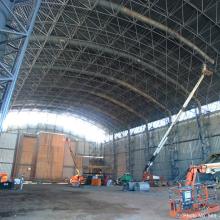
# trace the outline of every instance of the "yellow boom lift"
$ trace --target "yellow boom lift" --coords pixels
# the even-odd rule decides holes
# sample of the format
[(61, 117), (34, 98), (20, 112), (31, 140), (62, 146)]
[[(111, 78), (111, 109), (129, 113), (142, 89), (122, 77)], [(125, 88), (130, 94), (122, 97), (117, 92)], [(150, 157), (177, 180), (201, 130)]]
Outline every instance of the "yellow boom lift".
[(66, 141), (71, 155), (73, 161), (76, 174), (71, 177), (69, 181), (71, 182), (69, 183), (73, 186), (78, 187), (83, 184), (84, 184), (84, 178), (81, 174), (80, 171), (77, 166), (76, 159), (76, 154), (74, 154), (71, 148), (70, 141), (67, 137)]

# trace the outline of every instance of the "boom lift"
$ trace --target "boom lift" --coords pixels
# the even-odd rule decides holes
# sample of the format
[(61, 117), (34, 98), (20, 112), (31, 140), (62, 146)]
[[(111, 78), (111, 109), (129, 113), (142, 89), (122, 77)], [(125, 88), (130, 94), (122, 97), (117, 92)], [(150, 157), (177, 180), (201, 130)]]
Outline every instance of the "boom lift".
[(148, 163), (146, 165), (144, 169), (144, 172), (149, 172), (149, 168), (153, 165), (154, 162), (161, 150), (164, 146), (173, 127), (175, 126), (183, 112), (185, 111), (188, 105), (198, 88), (205, 77), (205, 76), (209, 76), (213, 74), (212, 72), (208, 70), (206, 64), (203, 64), (202, 70), (201, 73), (202, 73), (198, 81), (191, 92), (186, 100), (183, 105), (179, 112), (177, 114), (175, 118), (172, 122), (170, 126), (162, 138), (152, 156)]
[[(216, 212), (220, 211), (220, 206), (216, 204), (210, 203), (210, 200), (216, 199), (216, 193), (209, 192), (211, 188), (203, 184), (195, 184), (195, 180), (197, 172), (201, 172), (206, 173), (216, 172), (219, 167), (214, 167), (220, 165), (217, 163), (211, 165), (207, 164), (196, 166), (190, 167), (187, 177), (186, 185), (183, 187), (178, 187), (171, 190), (170, 203), (170, 216), (175, 217), (179, 217), (183, 219), (190, 219), (200, 217), (204, 214), (205, 215)], [(146, 165), (144, 169), (144, 176), (148, 175), (150, 167), (152, 166), (154, 162), (161, 150), (164, 146), (173, 127), (175, 126), (183, 112), (185, 111), (189, 103), (203, 80), (205, 76), (209, 76), (213, 74), (212, 72), (208, 70), (206, 65), (204, 63), (201, 71), (201, 75), (198, 81), (190, 93), (179, 112), (177, 114), (175, 118), (172, 122), (168, 129), (165, 133), (149, 161)]]
[(186, 180), (184, 185), (181, 184), (178, 186), (170, 189), (170, 217), (180, 218), (184, 220), (187, 220), (200, 217), (204, 217), (209, 215), (220, 211), (220, 205), (216, 203), (217, 196), (214, 184), (210, 185), (203, 184), (199, 183), (196, 183), (197, 173), (208, 174), (214, 174), (220, 171), (220, 163), (209, 163), (207, 164), (197, 165), (193, 165), (189, 168), (186, 176)]
[(73, 152), (70, 145), (69, 140), (67, 137), (66, 141), (68, 144), (69, 149), (74, 165), (76, 173), (77, 174), (73, 175), (70, 179), (70, 184), (73, 186), (79, 186), (83, 184), (84, 182), (84, 178), (81, 174), (79, 168), (78, 170), (76, 160), (76, 156)]

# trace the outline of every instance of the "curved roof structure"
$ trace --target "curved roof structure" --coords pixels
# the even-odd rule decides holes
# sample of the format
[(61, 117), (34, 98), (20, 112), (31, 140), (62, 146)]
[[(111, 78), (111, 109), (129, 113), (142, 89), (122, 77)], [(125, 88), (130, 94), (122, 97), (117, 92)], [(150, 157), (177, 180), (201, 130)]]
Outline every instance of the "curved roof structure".
[(101, 124), (112, 131), (121, 130), (172, 115), (177, 112), (198, 79), (202, 64), (207, 63), (209, 69), (214, 71), (213, 77), (207, 78), (200, 88), (191, 106), (205, 104), (219, 99), (220, 86), (219, 60), (220, 42), (220, 2), (212, 0), (207, 1), (185, 0), (89, 0), (42, 0), (41, 6), (29, 44), (14, 94), (12, 108), (17, 109), (34, 108), (55, 111), (66, 111), (85, 116), (89, 119)]

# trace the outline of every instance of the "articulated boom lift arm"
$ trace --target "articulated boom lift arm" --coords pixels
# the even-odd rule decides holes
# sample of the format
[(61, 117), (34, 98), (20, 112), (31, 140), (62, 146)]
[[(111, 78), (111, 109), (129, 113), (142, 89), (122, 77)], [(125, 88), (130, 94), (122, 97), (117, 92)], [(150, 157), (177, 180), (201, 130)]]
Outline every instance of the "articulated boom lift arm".
[(84, 179), (85, 178), (81, 175), (80, 171), (77, 166), (76, 160), (76, 156), (73, 152), (70, 145), (70, 141), (67, 137), (66, 140), (66, 144), (68, 145), (69, 149), (73, 162), (76, 173), (74, 176), (70, 177), (70, 184), (72, 184), (72, 186), (77, 186), (77, 187), (81, 185), (82, 183), (83, 185)]
[(77, 174), (75, 174), (80, 176), (80, 172), (78, 168), (77, 169), (77, 165), (75, 159), (75, 155), (72, 150), (70, 146), (69, 147), (69, 148), (71, 155), (74, 165), (75, 169)]
[(190, 167), (187, 173), (186, 178), (186, 186), (192, 186), (192, 188), (195, 184), (197, 173), (216, 174), (214, 173), (219, 172), (220, 172), (220, 163), (212, 163), (208, 164), (204, 164), (195, 166), (194, 165)]
[(146, 165), (144, 171), (148, 171), (149, 169), (153, 164), (153, 163), (163, 147), (164, 147), (165, 144), (171, 131), (174, 126), (178, 121), (183, 112), (184, 112), (190, 101), (194, 95), (199, 86), (203, 80), (205, 76), (213, 75), (212, 74), (212, 72), (208, 70), (207, 69), (206, 64), (204, 64), (202, 70), (202, 74), (197, 83), (193, 89), (184, 103), (182, 107), (176, 116), (176, 118), (175, 118), (166, 132), (158, 145), (158, 146), (153, 154), (153, 155), (149, 161)]
[(66, 145), (67, 143), (72, 159), (74, 164), (75, 172), (76, 170), (76, 175), (80, 176), (80, 172), (77, 166), (76, 160), (76, 156), (73, 152), (71, 148), (70, 143), (68, 138), (66, 138)]

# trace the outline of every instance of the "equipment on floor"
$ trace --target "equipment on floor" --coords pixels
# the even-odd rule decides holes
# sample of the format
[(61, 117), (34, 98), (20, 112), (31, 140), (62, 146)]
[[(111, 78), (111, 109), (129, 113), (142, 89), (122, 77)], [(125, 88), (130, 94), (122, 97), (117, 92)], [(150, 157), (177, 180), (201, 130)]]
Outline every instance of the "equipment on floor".
[(8, 178), (8, 174), (4, 172), (1, 172), (0, 175), (0, 190), (12, 189), (14, 184), (12, 183), (14, 182), (9, 181)]
[(73, 186), (79, 187), (80, 185), (84, 184), (84, 178), (81, 174), (80, 176), (80, 172), (76, 167), (76, 172), (77, 174), (71, 177), (70, 180), (70, 184)]
[(85, 183), (85, 178), (81, 175), (80, 171), (77, 167), (76, 159), (76, 155), (73, 152), (70, 145), (70, 141), (67, 137), (66, 140), (66, 142), (69, 148), (70, 153), (73, 161), (76, 174), (71, 177), (70, 180), (69, 179), (71, 185), (75, 187), (78, 187)]
[(179, 184), (179, 186), (171, 188), (170, 191), (170, 197), (169, 201), (170, 205), (170, 216), (173, 217), (182, 219), (186, 220), (200, 217), (204, 217), (209, 215), (220, 211), (220, 205), (216, 203), (217, 198), (216, 189), (216, 184), (211, 184), (209, 185), (200, 183), (197, 179), (198, 173), (205, 174), (215, 174), (216, 172), (220, 172), (220, 163), (208, 163), (210, 164), (193, 165), (189, 168), (186, 176), (186, 180), (184, 184)]
[(94, 176), (93, 177), (91, 181), (91, 185), (94, 186), (101, 186), (102, 184), (102, 179), (98, 177)]
[(142, 182), (133, 181), (133, 178), (131, 174), (129, 173), (125, 173), (120, 177), (118, 179), (118, 183), (119, 185), (123, 185), (123, 191), (149, 191), (150, 189), (150, 184), (147, 182), (142, 181)]
[(132, 182), (133, 178), (131, 174), (129, 173), (125, 173), (117, 179), (116, 184), (118, 185), (122, 185), (123, 187), (123, 191), (125, 191), (129, 190), (129, 182)]
[(124, 173), (123, 175), (119, 177), (117, 181), (118, 185), (122, 185), (127, 184), (127, 183), (132, 181), (133, 178), (131, 174), (129, 173)]
[(4, 172), (1, 172), (0, 175), (0, 183), (3, 183), (8, 181), (8, 174)]
[(176, 124), (178, 121), (183, 112), (185, 111), (190, 101), (194, 95), (201, 83), (205, 77), (205, 76), (209, 76), (212, 75), (212, 72), (208, 70), (206, 64), (203, 64), (203, 67), (201, 73), (202, 73), (198, 81), (193, 89), (184, 103), (182, 107), (178, 113), (175, 118), (172, 122), (170, 126), (162, 138), (157, 147), (151, 158), (147, 164), (146, 165), (144, 169), (144, 171), (149, 171), (149, 169), (153, 164), (154, 162), (161, 150), (164, 146), (172, 129)]
[(150, 190), (150, 184), (147, 182), (136, 182), (132, 181), (134, 182), (128, 182), (128, 184), (122, 189), (125, 191), (137, 191), (146, 192)]
[(6, 190), (13, 189), (14, 187), (14, 181), (10, 181), (8, 178), (8, 174), (5, 172), (1, 172), (0, 175), (0, 190)]
[(159, 186), (163, 185), (161, 184), (161, 180), (160, 176), (156, 176), (151, 174), (150, 172), (144, 171), (142, 179), (143, 182), (149, 182), (149, 183), (151, 187)]
[(134, 191), (147, 192), (150, 190), (150, 184), (147, 182), (137, 182), (134, 186)]
[(16, 178), (10, 179), (8, 178), (8, 174), (5, 172), (1, 172), (0, 175), (0, 190), (5, 190), (14, 189), (14, 190), (18, 189), (22, 190), (24, 181), (24, 177), (22, 175), (20, 178)]
[(9, 181), (5, 181), (7, 182), (1, 182), (0, 185), (0, 190), (8, 190), (13, 188), (14, 186), (13, 182)]

